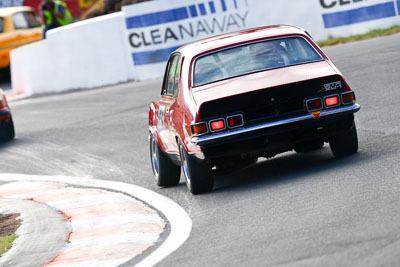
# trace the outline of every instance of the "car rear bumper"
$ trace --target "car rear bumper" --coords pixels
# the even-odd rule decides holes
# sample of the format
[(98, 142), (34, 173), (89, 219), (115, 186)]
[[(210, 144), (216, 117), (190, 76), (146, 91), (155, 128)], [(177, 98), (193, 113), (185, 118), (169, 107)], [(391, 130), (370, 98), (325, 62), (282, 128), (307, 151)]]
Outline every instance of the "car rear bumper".
[(0, 125), (4, 123), (2, 122), (8, 123), (11, 117), (11, 113), (9, 109), (7, 108), (3, 108), (5, 109), (0, 109)]
[(0, 117), (10, 115), (11, 113), (9, 108), (5, 107), (5, 108), (0, 109)]
[(314, 115), (308, 114), (270, 122), (249, 126), (210, 135), (195, 137), (192, 138), (191, 142), (201, 147), (211, 146), (223, 143), (230, 142), (236, 139), (247, 138), (253, 134), (257, 136), (260, 132), (264, 132), (267, 130), (275, 130), (275, 132), (282, 128), (289, 127), (297, 123), (302, 123), (326, 121), (328, 119), (337, 117), (341, 117), (352, 114), (360, 110), (360, 105), (356, 103), (355, 104), (334, 109), (321, 111), (319, 119), (316, 119)]

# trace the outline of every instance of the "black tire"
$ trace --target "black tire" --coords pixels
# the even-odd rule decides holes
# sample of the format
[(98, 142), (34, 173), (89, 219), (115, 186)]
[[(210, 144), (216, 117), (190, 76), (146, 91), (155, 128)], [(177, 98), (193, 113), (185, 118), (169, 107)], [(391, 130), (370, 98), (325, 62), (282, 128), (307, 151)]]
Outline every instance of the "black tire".
[(331, 139), (329, 143), (332, 152), (335, 157), (340, 157), (345, 156), (356, 153), (358, 150), (358, 140), (356, 126), (354, 122), (351, 128), (351, 129), (343, 134), (338, 135), (332, 138)]
[(150, 156), (152, 167), (153, 173), (155, 177), (156, 184), (161, 187), (166, 187), (175, 185), (179, 184), (181, 170), (180, 166), (174, 164), (163, 151), (162, 151), (157, 142), (151, 134), (150, 137)]
[(210, 191), (213, 189), (214, 180), (212, 176), (211, 167), (207, 164), (202, 164), (198, 162), (192, 157), (186, 151), (182, 144), (180, 144), (179, 147), (181, 160), (182, 170), (184, 174), (186, 184), (189, 190), (193, 194), (198, 194)]
[(3, 141), (9, 141), (15, 138), (15, 131), (13, 121), (11, 116), (10, 115), (10, 120), (7, 124), (4, 120), (2, 123), (0, 130), (0, 140)]

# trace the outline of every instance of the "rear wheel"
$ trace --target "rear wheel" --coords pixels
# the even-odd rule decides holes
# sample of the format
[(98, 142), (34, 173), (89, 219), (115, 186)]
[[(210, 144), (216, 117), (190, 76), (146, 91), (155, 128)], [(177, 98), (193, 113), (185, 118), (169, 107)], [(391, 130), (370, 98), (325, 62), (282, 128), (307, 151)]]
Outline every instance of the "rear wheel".
[(10, 119), (8, 123), (4, 121), (2, 122), (0, 130), (0, 140), (3, 141), (9, 141), (11, 140), (15, 137), (15, 133), (13, 121), (11, 116), (10, 114)]
[(156, 183), (158, 186), (165, 187), (176, 185), (179, 183), (181, 170), (180, 166), (175, 165), (161, 149), (156, 141), (152, 135), (150, 137), (150, 156), (152, 165), (152, 169), (154, 174)]
[(356, 153), (358, 150), (358, 140), (356, 127), (354, 121), (353, 124), (350, 130), (343, 134), (338, 135), (332, 138), (329, 143), (332, 152), (335, 157), (339, 157), (348, 155)]
[(184, 175), (186, 184), (189, 190), (193, 194), (198, 194), (213, 190), (213, 179), (211, 171), (209, 164), (202, 164), (198, 162), (192, 157), (186, 151), (182, 144), (180, 144), (179, 147), (181, 160), (182, 164), (182, 168)]

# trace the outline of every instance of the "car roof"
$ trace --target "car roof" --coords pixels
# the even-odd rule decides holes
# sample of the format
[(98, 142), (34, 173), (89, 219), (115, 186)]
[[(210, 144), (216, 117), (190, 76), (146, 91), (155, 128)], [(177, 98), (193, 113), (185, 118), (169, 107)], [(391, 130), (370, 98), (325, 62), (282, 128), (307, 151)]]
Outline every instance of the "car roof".
[(271, 26), (266, 26), (262, 27), (243, 30), (220, 35), (196, 41), (183, 46), (177, 49), (176, 52), (180, 52), (185, 56), (194, 57), (205, 52), (223, 47), (245, 42), (255, 40), (271, 38), (281, 36), (298, 34), (302, 35), (306, 34), (304, 29), (292, 26), (286, 25), (275, 25)]
[(25, 11), (34, 11), (34, 9), (30, 7), (26, 6), (19, 6), (17, 7), (10, 7), (0, 8), (0, 16), (8, 16), (15, 13)]

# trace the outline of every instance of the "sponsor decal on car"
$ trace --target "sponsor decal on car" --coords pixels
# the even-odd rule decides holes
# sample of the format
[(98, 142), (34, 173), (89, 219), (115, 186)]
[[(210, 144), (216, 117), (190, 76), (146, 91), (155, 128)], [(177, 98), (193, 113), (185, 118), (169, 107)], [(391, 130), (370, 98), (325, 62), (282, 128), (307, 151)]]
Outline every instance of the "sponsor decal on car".
[(329, 91), (339, 89), (343, 88), (342, 87), (342, 83), (341, 81), (337, 81), (335, 82), (324, 84), (324, 87), (325, 91)]
[(319, 119), (321, 112), (322, 111), (315, 111), (317, 112), (312, 112), (312, 116), (313, 114), (315, 118), (318, 119)]
[(161, 105), (159, 106), (158, 115), (158, 125), (159, 127), (163, 127), (164, 125), (165, 108), (165, 106)]

